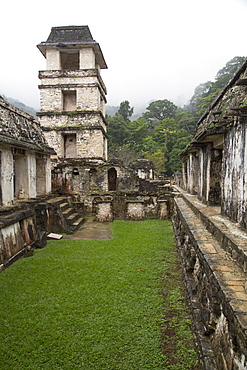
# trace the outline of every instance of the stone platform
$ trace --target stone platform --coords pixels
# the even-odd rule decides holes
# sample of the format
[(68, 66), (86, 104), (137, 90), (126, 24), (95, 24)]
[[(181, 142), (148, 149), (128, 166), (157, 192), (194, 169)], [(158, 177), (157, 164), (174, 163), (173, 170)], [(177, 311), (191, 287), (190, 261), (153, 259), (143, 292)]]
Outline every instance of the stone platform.
[(189, 301), (191, 306), (196, 337), (201, 363), (203, 369), (247, 369), (247, 295), (246, 286), (247, 278), (246, 274), (247, 250), (247, 233), (227, 218), (221, 215), (219, 207), (209, 207), (199, 201), (197, 197), (176, 188), (178, 194), (175, 198), (175, 211), (173, 223), (179, 252), (181, 259)]

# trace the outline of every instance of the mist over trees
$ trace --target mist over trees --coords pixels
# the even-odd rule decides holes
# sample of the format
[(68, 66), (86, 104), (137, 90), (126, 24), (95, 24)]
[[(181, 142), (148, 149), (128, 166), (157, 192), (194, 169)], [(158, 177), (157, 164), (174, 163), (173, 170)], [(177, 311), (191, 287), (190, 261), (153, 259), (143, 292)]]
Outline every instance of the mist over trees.
[(197, 122), (202, 114), (206, 111), (225, 85), (227, 84), (245, 60), (245, 57), (234, 57), (216, 74), (215, 81), (209, 81), (202, 83), (194, 89), (194, 93), (187, 105), (182, 108), (177, 106), (172, 102), (166, 99), (153, 101), (148, 105), (142, 116), (135, 120), (130, 121), (134, 111), (128, 100), (123, 101), (117, 109), (111, 118), (108, 114), (106, 117), (108, 125), (109, 147), (109, 160), (116, 158), (120, 159), (123, 164), (128, 166), (138, 158), (145, 158), (153, 161), (158, 174), (163, 173), (170, 177), (174, 172), (181, 170), (181, 163), (179, 158), (179, 154), (188, 144), (191, 140), (195, 131)]

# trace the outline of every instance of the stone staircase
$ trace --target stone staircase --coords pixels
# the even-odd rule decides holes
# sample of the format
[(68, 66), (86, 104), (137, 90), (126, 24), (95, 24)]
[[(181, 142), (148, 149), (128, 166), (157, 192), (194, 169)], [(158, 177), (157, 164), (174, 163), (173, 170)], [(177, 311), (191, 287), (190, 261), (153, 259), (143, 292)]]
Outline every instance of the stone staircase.
[(70, 197), (55, 197), (48, 200), (46, 204), (49, 210), (50, 206), (52, 210), (50, 217), (52, 226), (50, 230), (56, 233), (60, 233), (64, 232), (68, 234), (71, 234), (78, 229), (84, 220), (83, 216), (77, 210), (74, 206), (72, 201), (71, 201)]
[(60, 204), (60, 208), (63, 216), (65, 219), (68, 226), (68, 228), (67, 233), (71, 234), (78, 229), (83, 222), (84, 220), (82, 216), (74, 209), (73, 204), (71, 204), (65, 197)]
[(197, 345), (199, 350), (202, 369), (246, 369), (247, 361), (247, 276), (247, 232), (220, 214), (220, 208), (207, 206), (198, 200), (196, 196), (187, 193), (178, 188), (179, 194), (175, 199), (174, 229), (178, 248), (181, 259), (187, 292), (192, 312)]

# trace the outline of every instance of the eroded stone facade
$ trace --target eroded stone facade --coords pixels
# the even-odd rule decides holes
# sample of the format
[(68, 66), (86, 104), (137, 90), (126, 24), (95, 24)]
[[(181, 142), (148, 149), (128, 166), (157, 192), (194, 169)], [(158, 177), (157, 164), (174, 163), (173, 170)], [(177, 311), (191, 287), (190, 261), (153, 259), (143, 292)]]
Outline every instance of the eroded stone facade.
[(39, 43), (38, 47), (46, 59), (47, 67), (45, 71), (40, 71), (39, 76), (41, 82), (39, 86), (40, 92), (40, 111), (38, 115), (49, 145), (53, 147), (56, 152), (55, 158), (59, 160), (66, 158), (81, 158), (89, 160), (103, 161), (107, 160), (107, 140), (105, 115), (106, 89), (100, 74), (100, 70), (107, 67), (102, 53), (98, 44), (93, 39), (87, 26), (73, 26), (69, 27), (53, 27), (46, 42)]
[(222, 212), (245, 228), (247, 227), (246, 212), (247, 191), (245, 185), (247, 181), (245, 168), (247, 168), (247, 143), (246, 139), (247, 121), (247, 111), (246, 107), (247, 103), (247, 62), (245, 62), (199, 121), (197, 130), (192, 142), (183, 154), (183, 187), (193, 194), (197, 194), (199, 199), (208, 204), (221, 206)]
[(181, 258), (188, 295), (192, 309), (199, 347), (201, 351), (202, 369), (208, 369), (243, 370), (247, 368), (246, 333), (247, 302), (246, 279), (247, 255), (246, 251), (247, 229), (246, 209), (247, 199), (246, 177), (247, 161), (247, 143), (246, 139), (247, 127), (247, 60), (200, 119), (193, 140), (182, 154), (183, 165), (181, 178), (177, 173), (174, 178), (185, 191), (178, 187), (179, 195), (175, 200), (174, 227), (178, 248)]
[(39, 123), (31, 116), (18, 109), (0, 97), (0, 161), (1, 183), (0, 199), (2, 205), (11, 205), (17, 199), (26, 199), (36, 197), (37, 195), (49, 193), (51, 190), (51, 167), (50, 156), (55, 153), (53, 149), (49, 147), (45, 139)]
[(50, 158), (51, 154), (55, 154), (54, 150), (48, 146), (39, 123), (30, 115), (18, 109), (0, 97), (0, 212), (1, 216), (0, 221), (0, 271), (5, 268), (8, 264), (20, 255), (27, 252), (29, 247), (37, 241), (41, 230), (37, 230), (36, 215), (33, 207), (28, 202), (40, 196), (47, 196), (51, 191), (51, 163)]

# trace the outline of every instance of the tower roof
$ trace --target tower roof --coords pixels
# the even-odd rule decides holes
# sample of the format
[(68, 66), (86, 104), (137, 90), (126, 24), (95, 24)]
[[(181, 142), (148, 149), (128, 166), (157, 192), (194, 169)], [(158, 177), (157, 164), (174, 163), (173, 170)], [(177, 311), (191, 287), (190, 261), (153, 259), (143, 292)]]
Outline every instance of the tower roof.
[(46, 57), (46, 51), (47, 47), (57, 47), (62, 49), (66, 49), (66, 47), (71, 48), (75, 48), (92, 47), (95, 53), (97, 62), (98, 62), (101, 68), (107, 68), (107, 66), (103, 54), (99, 45), (93, 38), (90, 31), (88, 26), (65, 26), (61, 27), (52, 27), (50, 34), (46, 41), (39, 44), (37, 46), (43, 55)]
[(52, 27), (51, 32), (46, 42), (49, 43), (60, 43), (69, 44), (74, 43), (78, 44), (85, 43), (95, 43), (95, 42), (92, 37), (91, 33), (88, 26), (66, 26), (64, 27)]

